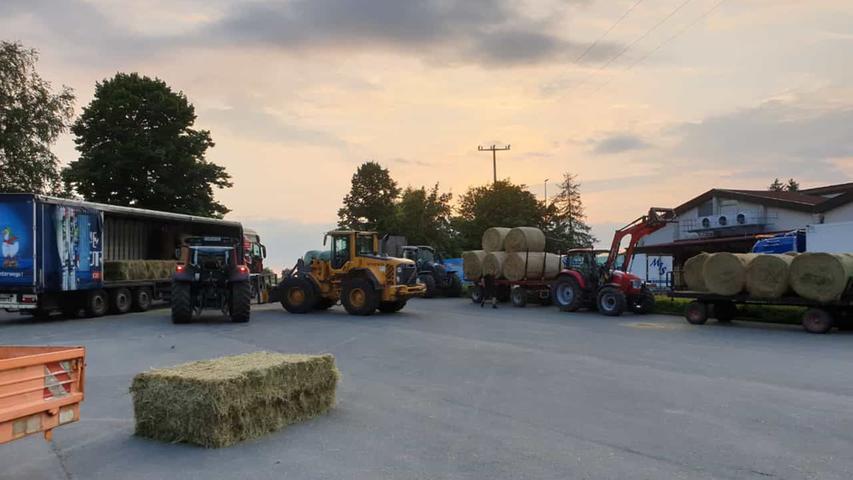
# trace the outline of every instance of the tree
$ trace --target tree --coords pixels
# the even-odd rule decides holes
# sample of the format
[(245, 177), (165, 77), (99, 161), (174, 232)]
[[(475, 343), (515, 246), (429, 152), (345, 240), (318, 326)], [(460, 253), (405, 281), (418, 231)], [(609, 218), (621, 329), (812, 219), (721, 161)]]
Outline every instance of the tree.
[(343, 206), (338, 212), (339, 220), (338, 224), (340, 228), (346, 228), (362, 230), (374, 230), (384, 233), (389, 232), (393, 229), (395, 221), (395, 202), (401, 191), (395, 181), (391, 178), (389, 170), (374, 162), (368, 161), (358, 167), (352, 179), (350, 192), (343, 198)]
[(533, 194), (526, 190), (524, 185), (516, 185), (507, 180), (501, 180), (490, 185), (470, 188), (461, 198), (458, 207), (458, 215), (452, 219), (452, 225), (459, 238), (459, 245), (463, 250), (480, 249), (482, 233), (490, 227), (501, 226), (536, 226), (541, 228), (545, 226), (545, 207)]
[(785, 190), (791, 192), (795, 192), (799, 191), (799, 183), (792, 178), (790, 178), (785, 186)]
[(27, 192), (61, 194), (61, 184), (57, 158), (49, 148), (67, 128), (73, 113), (74, 94), (70, 88), (63, 86), (58, 92), (54, 93), (49, 82), (42, 79), (35, 70), (39, 55), (36, 50), (24, 48), (20, 43), (0, 42), (0, 192)]
[(584, 247), (590, 247), (596, 242), (596, 238), (591, 235), (589, 226), (586, 222), (586, 218), (580, 192), (580, 185), (576, 180), (576, 175), (567, 172), (563, 176), (563, 180), (560, 185), (560, 191), (555, 197), (546, 214), (546, 223), (545, 230), (547, 235), (558, 242), (557, 247), (561, 249)]
[(230, 177), (225, 168), (205, 160), (206, 149), (214, 146), (209, 131), (192, 129), (196, 117), (194, 107), (182, 92), (175, 93), (164, 81), (134, 74), (117, 73), (113, 78), (96, 83), (95, 97), (72, 127), (80, 157), (62, 172), (65, 184), (88, 200), (144, 208), (220, 218), (229, 211), (224, 205), (214, 200), (213, 186), (221, 189), (231, 187)]
[(785, 189), (785, 185), (778, 179), (780, 178), (775, 178), (768, 188), (769, 191), (782, 191)]
[(453, 239), (450, 221), (452, 210), (450, 203), (452, 199), (452, 193), (439, 193), (439, 185), (435, 184), (430, 190), (423, 187), (416, 189), (409, 187), (404, 190), (396, 207), (397, 211), (394, 232), (406, 236), (409, 245), (431, 245), (441, 253), (455, 255), (457, 251)]

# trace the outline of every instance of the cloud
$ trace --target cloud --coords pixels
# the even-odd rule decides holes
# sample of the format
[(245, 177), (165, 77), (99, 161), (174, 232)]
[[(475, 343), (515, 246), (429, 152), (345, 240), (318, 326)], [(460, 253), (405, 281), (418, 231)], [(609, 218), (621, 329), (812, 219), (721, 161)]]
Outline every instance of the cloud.
[(610, 134), (600, 139), (591, 139), (590, 142), (594, 145), (592, 151), (597, 154), (603, 154), (607, 155), (623, 153), (628, 151), (641, 150), (651, 147), (651, 145), (639, 137), (630, 133), (621, 132)]
[(270, 143), (287, 144), (298, 144), (339, 148), (346, 147), (347, 143), (342, 139), (331, 133), (316, 129), (300, 126), (295, 123), (286, 121), (279, 116), (268, 112), (260, 108), (210, 108), (200, 111), (198, 123), (202, 127), (211, 123), (217, 126), (223, 127), (234, 134), (258, 141)]

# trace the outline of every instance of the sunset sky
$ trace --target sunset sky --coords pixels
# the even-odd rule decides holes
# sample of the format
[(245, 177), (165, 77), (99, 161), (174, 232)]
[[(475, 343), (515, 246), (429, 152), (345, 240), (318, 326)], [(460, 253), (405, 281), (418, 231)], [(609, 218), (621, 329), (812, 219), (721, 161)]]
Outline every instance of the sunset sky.
[[(92, 99), (95, 83), (120, 71), (156, 76), (185, 93), (197, 109), (197, 128), (209, 129), (216, 144), (207, 158), (228, 168), (236, 186), (216, 194), (233, 212), (229, 216), (259, 230), (270, 252), (272, 268), (290, 265), (307, 249), (319, 247), (322, 232), (332, 226), (356, 165), (371, 159), (385, 165), (402, 187), (436, 183), (455, 194), (491, 181), (491, 156), (477, 151), (477, 145), (511, 143), (512, 150), (498, 155), (498, 176), (526, 185), (541, 198), (544, 179), (550, 178), (549, 194), (564, 171), (578, 174), (589, 219), (600, 239), (609, 240), (614, 227), (628, 222), (652, 206), (674, 206), (712, 187), (765, 188), (774, 177), (796, 177), (804, 187), (852, 180), (853, 169), (853, 1), (823, 0), (526, 0), (304, 0), (278, 1), (170, 0), (137, 2), (112, 0), (0, 1), (0, 40), (18, 40), (41, 51), (40, 72), (46, 79), (75, 89), (78, 111)], [(70, 135), (54, 148), (64, 164), (77, 157)]]

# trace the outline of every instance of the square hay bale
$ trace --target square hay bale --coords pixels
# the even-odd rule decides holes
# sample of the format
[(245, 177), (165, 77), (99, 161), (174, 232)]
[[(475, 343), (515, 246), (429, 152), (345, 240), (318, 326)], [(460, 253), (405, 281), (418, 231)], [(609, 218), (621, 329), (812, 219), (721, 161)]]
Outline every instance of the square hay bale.
[(261, 436), (290, 424), (311, 418), (324, 413), (334, 406), (336, 389), (339, 375), (332, 355), (308, 355), (255, 352), (246, 354), (196, 362), (140, 373), (134, 379), (130, 390), (133, 398), (137, 435), (163, 441), (191, 443), (210, 448), (224, 447), (240, 441)]

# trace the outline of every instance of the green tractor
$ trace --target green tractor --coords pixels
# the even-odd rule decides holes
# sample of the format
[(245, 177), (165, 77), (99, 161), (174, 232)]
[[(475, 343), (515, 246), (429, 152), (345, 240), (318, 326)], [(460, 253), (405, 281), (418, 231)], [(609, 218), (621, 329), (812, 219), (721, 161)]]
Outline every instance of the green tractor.
[(402, 246), (402, 256), (415, 262), (417, 267), (419, 280), (426, 286), (425, 298), (432, 298), (437, 296), (458, 297), (462, 295), (462, 282), (459, 276), (444, 265), (440, 256), (436, 254), (433, 247), (420, 245), (422, 246)]

